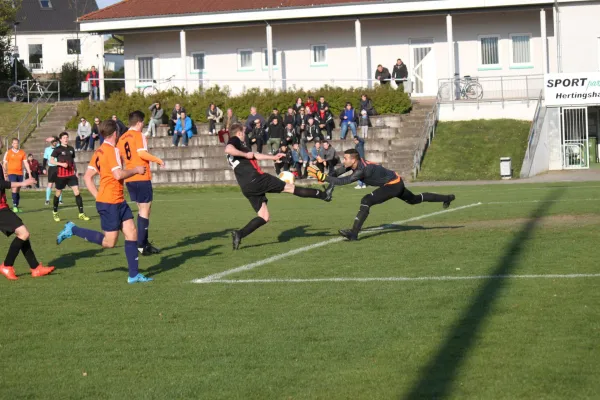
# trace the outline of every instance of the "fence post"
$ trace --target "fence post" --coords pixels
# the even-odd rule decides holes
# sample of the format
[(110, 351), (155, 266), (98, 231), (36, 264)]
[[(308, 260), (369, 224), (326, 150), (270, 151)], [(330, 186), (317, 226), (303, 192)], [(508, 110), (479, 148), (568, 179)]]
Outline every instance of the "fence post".
[(30, 94), (29, 87), (29, 82), (27, 79), (26, 83), (27, 95), (27, 102), (30, 103), (30, 97), (29, 92)]
[(529, 76), (525, 75), (526, 93), (527, 101), (527, 105), (528, 109), (530, 105), (529, 97), (528, 82), (528, 77)]
[(41, 126), (39, 124), (39, 102), (40, 101), (36, 102), (36, 127), (37, 127)]
[(58, 100), (56, 101), (60, 102), (60, 79), (58, 82), (58, 92), (57, 96)]
[(500, 81), (501, 85), (501, 91), (502, 105), (503, 110), (504, 108), (504, 99), (503, 82), (503, 78), (502, 76), (500, 77), (501, 83)]

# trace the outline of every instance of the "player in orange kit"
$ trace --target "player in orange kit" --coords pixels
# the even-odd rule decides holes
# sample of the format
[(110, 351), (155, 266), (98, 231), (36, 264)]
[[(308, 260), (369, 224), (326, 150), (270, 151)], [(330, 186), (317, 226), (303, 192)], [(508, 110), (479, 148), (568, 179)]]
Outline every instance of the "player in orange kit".
[[(30, 178), (32, 176), (28, 161), (27, 160), (27, 156), (25, 152), (19, 148), (20, 144), (19, 139), (13, 137), (12, 142), (12, 148), (6, 152), (3, 161), (3, 165), (5, 173), (5, 179), (13, 183), (19, 183), (23, 182), (23, 167), (24, 164)], [(23, 211), (19, 208), (20, 196), (20, 186), (14, 186), (10, 189), (12, 190), (13, 212), (18, 213)]]
[[(102, 229), (104, 233), (78, 227), (71, 222), (67, 223), (57, 238), (57, 245), (74, 235), (107, 248), (114, 248), (121, 230), (125, 237), (125, 251), (129, 272), (128, 283), (147, 282), (153, 280), (138, 272), (137, 234), (133, 219), (133, 214), (125, 200), (123, 190), (123, 180), (136, 175), (145, 175), (147, 169), (142, 166), (122, 170), (120, 151), (115, 147), (117, 126), (115, 121), (107, 120), (101, 123), (99, 127), (100, 134), (104, 137), (104, 141), (100, 148), (93, 155), (84, 178), (87, 188), (96, 200), (96, 207), (100, 217)], [(100, 174), (100, 188), (96, 188), (93, 179), (96, 174)]]
[(138, 218), (137, 222), (138, 234), (137, 245), (138, 251), (143, 255), (159, 254), (160, 250), (151, 245), (148, 239), (149, 219), (153, 197), (153, 192), (151, 180), (150, 162), (154, 162), (163, 167), (165, 163), (159, 158), (154, 156), (148, 152), (146, 138), (142, 133), (145, 115), (140, 111), (134, 111), (129, 116), (129, 130), (120, 137), (118, 143), (118, 148), (125, 163), (125, 168), (132, 169), (138, 166), (142, 166), (146, 168), (145, 174), (132, 176), (125, 181), (131, 200), (136, 202), (138, 206)]

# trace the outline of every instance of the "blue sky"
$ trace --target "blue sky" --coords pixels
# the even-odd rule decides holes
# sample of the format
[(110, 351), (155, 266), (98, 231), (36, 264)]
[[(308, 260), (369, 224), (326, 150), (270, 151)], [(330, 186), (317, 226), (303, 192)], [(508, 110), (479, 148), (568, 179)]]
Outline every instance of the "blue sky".
[(103, 8), (107, 6), (111, 5), (118, 2), (120, 0), (96, 0), (97, 4), (99, 8)]

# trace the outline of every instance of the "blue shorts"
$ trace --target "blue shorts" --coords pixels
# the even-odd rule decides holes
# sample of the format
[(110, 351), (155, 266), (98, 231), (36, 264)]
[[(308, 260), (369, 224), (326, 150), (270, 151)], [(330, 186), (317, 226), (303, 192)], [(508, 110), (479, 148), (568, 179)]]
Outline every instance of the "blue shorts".
[(146, 181), (141, 181), (127, 182), (126, 184), (131, 200), (138, 203), (150, 203), (153, 199), (153, 193), (152, 184), (150, 180)]
[(19, 183), (23, 182), (23, 175), (10, 174), (9, 176), (8, 174), (8, 178), (10, 182), (14, 182)]
[(103, 203), (101, 202), (96, 202), (96, 208), (100, 217), (102, 230), (106, 232), (112, 232), (121, 230), (123, 222), (133, 218), (133, 213), (128, 205), (125, 201), (118, 204)]

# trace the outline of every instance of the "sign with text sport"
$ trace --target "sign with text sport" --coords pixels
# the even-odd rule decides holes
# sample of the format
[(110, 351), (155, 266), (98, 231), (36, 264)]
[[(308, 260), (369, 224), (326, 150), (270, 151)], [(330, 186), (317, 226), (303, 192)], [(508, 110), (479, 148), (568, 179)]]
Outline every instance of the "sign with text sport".
[(570, 106), (575, 105), (579, 106), (592, 105), (600, 105), (600, 72), (591, 72), (589, 73), (566, 73), (546, 74), (544, 80), (544, 94), (546, 106)]

